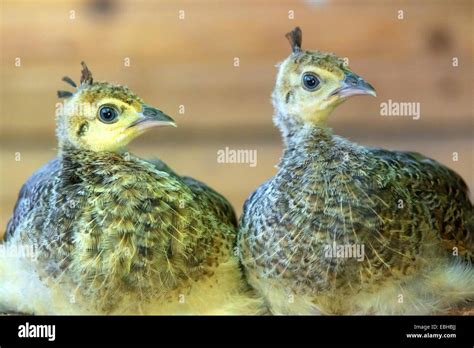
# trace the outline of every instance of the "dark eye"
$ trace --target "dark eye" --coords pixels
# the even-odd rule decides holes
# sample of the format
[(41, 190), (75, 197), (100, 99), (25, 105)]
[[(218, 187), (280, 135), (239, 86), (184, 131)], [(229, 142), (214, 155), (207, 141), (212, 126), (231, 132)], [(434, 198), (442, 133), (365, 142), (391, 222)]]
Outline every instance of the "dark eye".
[(107, 123), (113, 123), (117, 121), (118, 117), (118, 112), (114, 107), (110, 106), (101, 106), (99, 110), (99, 118), (102, 122)]
[(305, 73), (303, 76), (303, 85), (306, 90), (313, 91), (319, 86), (320, 82), (319, 78), (314, 74), (312, 73)]

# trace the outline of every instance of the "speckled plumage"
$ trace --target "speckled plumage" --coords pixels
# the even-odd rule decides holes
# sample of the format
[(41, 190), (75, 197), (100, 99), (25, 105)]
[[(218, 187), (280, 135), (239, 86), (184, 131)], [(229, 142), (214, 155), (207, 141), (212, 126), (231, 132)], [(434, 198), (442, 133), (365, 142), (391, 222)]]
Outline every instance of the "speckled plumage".
[[(179, 176), (160, 160), (147, 161), (123, 151), (96, 151), (83, 148), (80, 141), (69, 141), (67, 134), (76, 134), (80, 140), (83, 135), (60, 127), (74, 127), (76, 123), (59, 121), (58, 138), (62, 139), (59, 155), (35, 173), (22, 188), (12, 217), (7, 228), (5, 243), (9, 247), (34, 245), (39, 253), (37, 261), (0, 259), (0, 309), (4, 311), (17, 311), (29, 313), (68, 313), (217, 314), (255, 314), (262, 310), (261, 302), (250, 292), (242, 277), (233, 249), (236, 233), (236, 220), (234, 212), (227, 200), (204, 184), (192, 178)], [(127, 89), (102, 83), (82, 87), (87, 92), (79, 97), (92, 98), (89, 102), (96, 102), (103, 98), (117, 98), (131, 104), (142, 101)], [(17, 289), (9, 289), (7, 282), (18, 284)], [(32, 283), (36, 284), (36, 296), (29, 287)], [(17, 297), (14, 291), (26, 293)], [(80, 124), (85, 118), (77, 116)], [(113, 96), (106, 91), (117, 91)]]
[[(250, 283), (265, 298), (274, 314), (376, 314), (439, 313), (474, 297), (474, 272), (470, 263), (474, 254), (474, 216), (466, 185), (456, 173), (435, 161), (419, 154), (364, 147), (334, 135), (319, 116), (304, 115), (304, 106), (285, 106), (287, 93), (298, 97), (300, 86), (289, 84), (286, 74), (299, 73), (316, 67), (327, 71), (326, 63), (322, 66), (313, 60), (314, 52), (302, 51), (291, 56), (282, 64), (273, 97), (276, 110), (275, 122), (282, 131), (285, 146), (277, 174), (256, 190), (245, 203), (239, 234), (240, 256)], [(364, 260), (349, 256), (337, 257), (327, 254), (328, 247), (333, 245), (346, 246), (364, 246)], [(335, 63), (331, 69), (339, 69)]]

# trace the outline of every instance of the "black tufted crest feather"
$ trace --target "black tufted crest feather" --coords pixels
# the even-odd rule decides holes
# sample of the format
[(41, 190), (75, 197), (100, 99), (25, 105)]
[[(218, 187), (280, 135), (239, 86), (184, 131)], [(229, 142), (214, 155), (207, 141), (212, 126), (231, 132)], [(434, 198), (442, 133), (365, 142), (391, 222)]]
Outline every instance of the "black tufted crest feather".
[(68, 76), (64, 76), (61, 80), (67, 83), (72, 86), (72, 87), (77, 88), (77, 84), (69, 77)]
[(285, 36), (288, 40), (289, 41), (292, 48), (293, 53), (297, 54), (301, 52), (302, 38), (302, 32), (300, 28), (299, 27), (295, 27), (292, 31), (286, 34)]
[(73, 93), (69, 91), (59, 90), (57, 92), (58, 97), (61, 98), (69, 98), (69, 97), (73, 96)]
[(93, 83), (93, 79), (91, 71), (90, 71), (85, 63), (85, 62), (82, 61), (81, 64), (82, 66), (81, 77), (80, 81), (81, 85), (85, 85), (87, 84), (89, 85)]

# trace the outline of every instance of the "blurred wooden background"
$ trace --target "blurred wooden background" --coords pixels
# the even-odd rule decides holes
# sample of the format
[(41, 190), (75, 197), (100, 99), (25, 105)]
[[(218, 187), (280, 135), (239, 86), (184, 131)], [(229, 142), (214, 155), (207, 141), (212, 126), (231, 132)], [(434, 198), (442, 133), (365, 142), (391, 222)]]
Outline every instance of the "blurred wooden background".
[[(273, 174), (281, 151), (280, 137), (271, 120), (272, 112), (270, 97), (276, 71), (274, 65), (290, 53), (284, 34), (298, 24), (303, 28), (303, 47), (334, 52), (349, 59), (350, 67), (377, 88), (378, 98), (354, 98), (338, 108), (330, 122), (337, 133), (361, 143), (424, 153), (451, 167), (463, 176), (470, 186), (474, 188), (473, 123), (473, 2), (469, 0), (439, 1), (351, 1), (347, 0), (321, 1), (121, 1), (23, 1), (1, 0), (0, 127), (0, 236), (11, 213), (19, 188), (32, 172), (55, 155), (54, 115), (57, 89), (68, 88), (60, 79), (64, 74), (79, 80), (80, 60), (86, 61), (96, 80), (109, 80), (127, 85), (150, 104), (158, 106), (177, 120), (180, 128), (154, 130), (131, 144), (131, 151), (146, 156), (159, 156), (180, 173), (191, 175), (206, 182), (229, 198), (239, 214), (244, 200), (256, 187)], [(421, 119), (416, 121), (406, 117), (380, 117), (380, 103), (388, 100), (421, 102)], [(259, 152), (257, 166), (253, 168), (246, 164), (217, 164), (217, 151), (226, 147), (237, 149), (255, 149)], [(459, 59), (459, 67), (452, 67), (453, 56)], [(240, 59), (240, 67), (233, 66), (235, 56)], [(459, 153), (459, 161), (452, 161), (453, 152)], [(180, 104), (185, 106), (185, 114), (178, 113)], [(397, 18), (401, 9), (404, 16), (403, 21)], [(124, 65), (124, 59), (130, 59), (130, 67)], [(294, 19), (289, 18), (289, 11), (294, 11)], [(15, 66), (18, 57), (22, 66)]]

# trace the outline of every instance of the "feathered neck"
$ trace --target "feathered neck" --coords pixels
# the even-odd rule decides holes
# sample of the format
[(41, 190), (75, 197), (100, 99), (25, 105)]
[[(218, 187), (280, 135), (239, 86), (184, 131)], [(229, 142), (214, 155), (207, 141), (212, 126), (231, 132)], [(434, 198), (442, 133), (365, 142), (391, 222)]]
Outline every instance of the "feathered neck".
[(299, 168), (306, 166), (310, 166), (313, 168), (319, 168), (323, 171), (329, 167), (334, 168), (345, 164), (348, 156), (357, 157), (361, 155), (365, 150), (360, 146), (341, 137), (334, 135), (330, 128), (311, 125), (305, 125), (298, 129), (293, 128), (293, 130), (286, 133), (284, 137), (284, 148), (282, 157), (278, 166), (280, 169), (287, 168)]

